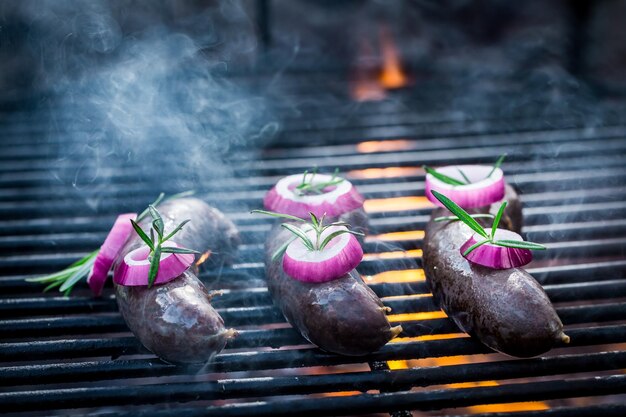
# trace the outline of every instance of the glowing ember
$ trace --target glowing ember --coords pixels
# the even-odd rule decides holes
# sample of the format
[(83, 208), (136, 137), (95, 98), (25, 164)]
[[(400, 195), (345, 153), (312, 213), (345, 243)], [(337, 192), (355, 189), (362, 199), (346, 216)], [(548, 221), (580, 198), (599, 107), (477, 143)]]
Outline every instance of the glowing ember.
[(415, 282), (424, 281), (425, 277), (423, 269), (408, 269), (406, 270), (394, 270), (382, 272), (378, 274), (364, 277), (364, 279), (368, 284), (387, 283), (400, 283)]
[(415, 210), (433, 207), (435, 206), (424, 196), (410, 196), (408, 197), (401, 197), (378, 199), (369, 199), (364, 202), (364, 208), (366, 212), (371, 213), (382, 212)]
[(401, 251), (386, 252), (376, 253), (371, 253), (365, 254), (363, 258), (364, 260), (385, 259), (392, 259), (413, 258), (417, 258), (422, 257), (422, 249), (411, 249), (413, 250)]
[[(525, 411), (537, 411), (546, 410), (550, 408), (546, 403), (541, 401), (535, 402), (527, 402), (509, 403), (495, 404), (472, 406), (467, 408), (472, 412), (476, 414), (489, 413), (508, 412)], [(494, 385), (498, 385), (497, 383)]]
[(424, 171), (420, 168), (416, 167), (390, 167), (388, 168), (373, 168), (358, 170), (352, 170), (347, 173), (347, 177), (351, 178), (360, 179), (394, 178), (423, 175)]
[(380, 35), (382, 51), (383, 67), (379, 79), (380, 83), (387, 89), (395, 89), (408, 85), (408, 80), (402, 68), (398, 51), (391, 34), (388, 28), (383, 26), (380, 30)]
[[(448, 316), (443, 311), (439, 310), (440, 311), (434, 311), (414, 313), (392, 314), (387, 316), (390, 322), (418, 321), (423, 320), (429, 320), (445, 318)], [(433, 336), (442, 337), (446, 335), (437, 334), (439, 335), (431, 335)], [(449, 337), (443, 337), (446, 338), (451, 338)], [(424, 337), (423, 335), (419, 337)], [(458, 337), (458, 335), (454, 337)]]
[(196, 262), (196, 266), (198, 266), (205, 262), (211, 255), (211, 251), (206, 251), (208, 252), (203, 253)]
[(383, 140), (379, 141), (366, 141), (358, 143), (356, 146), (357, 151), (361, 153), (388, 152), (398, 151), (411, 149), (414, 146), (412, 142), (408, 140)]
[(420, 240), (424, 238), (425, 234), (424, 230), (412, 230), (414, 231), (393, 232), (376, 235), (370, 235), (366, 236), (365, 240), (366, 242), (383, 241), (401, 241)]

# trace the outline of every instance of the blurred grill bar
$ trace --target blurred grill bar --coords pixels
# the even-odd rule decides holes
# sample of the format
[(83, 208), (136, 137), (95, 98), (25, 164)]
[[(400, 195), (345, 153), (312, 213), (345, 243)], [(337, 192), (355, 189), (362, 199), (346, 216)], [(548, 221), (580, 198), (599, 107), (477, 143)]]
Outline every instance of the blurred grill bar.
[[(539, 114), (533, 110), (496, 112), (497, 105), (477, 109), (474, 115), (429, 108), (408, 96), (400, 107), (395, 101), (362, 104), (358, 109), (326, 109), (307, 105), (306, 118), (287, 119), (278, 144), (261, 150), (245, 149), (232, 156), (236, 168), (230, 177), (203, 184), (182, 176), (173, 186), (144, 180), (152, 175), (152, 168), (112, 161), (87, 185), (76, 188), (70, 179), (99, 167), (78, 151), (71, 160), (61, 160), (65, 147), (76, 146), (78, 135), (47, 135), (47, 122), (28, 112), (2, 114), (0, 166), (0, 351), (0, 405), (4, 412), (20, 415), (68, 413), (107, 415), (222, 415), (311, 415), (317, 416), (459, 408), (457, 415), (481, 415), (468, 406), (526, 401), (545, 401), (545, 410), (517, 412), (515, 416), (623, 415), (626, 390), (626, 222), (626, 125), (620, 117), (620, 105), (590, 127), (580, 113), (555, 110)], [(169, 366), (150, 355), (127, 330), (109, 287), (103, 299), (91, 299), (84, 284), (69, 298), (40, 293), (40, 286), (23, 280), (65, 266), (100, 244), (116, 213), (140, 208), (161, 191), (171, 193), (186, 187), (197, 189), (201, 197), (225, 211), (239, 226), (244, 241), (237, 265), (202, 273), (203, 281), (226, 292), (214, 304), (229, 325), (241, 328), (241, 336), (203, 369)], [(538, 256), (530, 269), (553, 301), (573, 341), (537, 359), (511, 360), (462, 335), (435, 307), (421, 272), (421, 232), (429, 217), (430, 205), (419, 199), (425, 187), (421, 164), (492, 163), (503, 151), (510, 154), (505, 166), (509, 181), (522, 191), (525, 208), (525, 232), (531, 240), (545, 241), (551, 250)], [(367, 256), (359, 270), (404, 327), (403, 338), (364, 358), (336, 356), (313, 348), (288, 326), (270, 299), (263, 281), (262, 244), (271, 221), (247, 213), (260, 206), (263, 194), (280, 176), (301, 171), (315, 165), (326, 171), (339, 167), (364, 193), (373, 228), (364, 248)], [(409, 239), (396, 232), (413, 232)], [(423, 317), (412, 313), (433, 313)]]

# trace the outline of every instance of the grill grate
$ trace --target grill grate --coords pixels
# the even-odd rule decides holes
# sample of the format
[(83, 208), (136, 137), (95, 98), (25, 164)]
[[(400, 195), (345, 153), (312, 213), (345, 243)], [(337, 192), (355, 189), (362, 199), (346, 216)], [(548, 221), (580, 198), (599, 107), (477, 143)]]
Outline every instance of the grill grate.
[[(329, 110), (317, 105), (303, 105), (305, 117), (287, 118), (277, 146), (240, 151), (232, 157), (238, 166), (232, 176), (212, 183), (181, 177), (174, 186), (136, 180), (150, 177), (146, 167), (116, 163), (104, 170), (91, 159), (60, 159), (63, 150), (80, 144), (76, 135), (48, 134), (46, 123), (37, 112), (7, 112), (1, 115), (0, 215), (0, 405), (3, 411), (17, 414), (180, 415), (246, 416), (251, 415), (342, 415), (385, 413), (412, 415), (404, 410), (421, 410), (424, 415), (481, 415), (490, 410), (474, 406), (533, 401), (514, 416), (623, 415), (626, 411), (626, 259), (626, 127), (615, 104), (591, 128), (582, 114), (562, 108), (544, 112), (502, 110), (494, 99), (468, 113), (429, 107), (415, 97), (398, 95), (395, 100), (355, 106), (338, 101)], [(92, 300), (83, 284), (70, 299), (40, 292), (40, 287), (23, 279), (65, 266), (101, 243), (116, 213), (145, 205), (158, 191), (172, 192), (195, 187), (202, 197), (227, 213), (239, 226), (244, 240), (237, 264), (200, 275), (209, 286), (225, 290), (214, 304), (229, 326), (240, 328), (242, 333), (211, 364), (201, 369), (170, 366), (153, 357), (131, 336), (118, 312), (110, 287), (102, 299)], [(530, 269), (553, 301), (573, 342), (538, 358), (516, 361), (492, 352), (464, 335), (434, 306), (420, 270), (422, 231), (431, 209), (421, 196), (424, 190), (422, 164), (491, 162), (504, 151), (510, 154), (505, 170), (510, 181), (523, 192), (526, 235), (533, 241), (546, 242), (551, 251), (538, 254)], [(272, 222), (247, 211), (260, 206), (265, 190), (280, 177), (315, 166), (327, 171), (339, 166), (365, 196), (373, 230), (365, 245), (366, 258), (359, 270), (405, 329), (399, 340), (364, 358), (342, 357), (315, 350), (288, 326), (269, 298), (263, 279), (262, 242)], [(87, 195), (63, 175), (101, 169), (88, 185)]]

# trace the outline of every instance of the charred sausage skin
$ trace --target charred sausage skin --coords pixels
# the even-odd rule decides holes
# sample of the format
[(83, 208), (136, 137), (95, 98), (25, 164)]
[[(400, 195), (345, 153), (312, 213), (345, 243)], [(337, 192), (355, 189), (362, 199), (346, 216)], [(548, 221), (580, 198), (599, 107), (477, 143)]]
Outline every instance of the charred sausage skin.
[[(423, 262), (427, 281), (433, 294), (435, 301), (460, 328), (494, 350), (516, 357), (531, 357), (546, 352), (559, 342), (568, 342), (569, 338), (563, 332), (563, 326), (544, 290), (538, 282), (523, 269), (494, 270), (470, 263), (461, 255), (459, 249), (469, 238), (473, 232), (461, 222), (433, 222), (434, 217), (450, 215), (446, 209), (436, 209), (426, 227)], [(514, 190), (507, 186), (506, 198), (508, 203), (502, 225), (515, 231), (520, 231), (522, 218), (520, 201)], [(496, 212), (499, 207), (498, 203), (482, 211)]]
[(282, 257), (272, 261), (272, 255), (287, 239), (291, 239), (293, 235), (278, 225), (272, 229), (266, 242), (265, 251), (266, 277), (269, 291), (275, 303), (292, 326), (298, 330), (305, 338), (325, 351), (350, 356), (360, 356), (376, 351), (401, 332), (401, 326), (392, 328), (386, 316), (389, 311), (377, 296), (362, 280), (355, 270), (338, 279), (324, 283), (305, 283), (294, 279), (285, 274), (282, 265)]
[[(223, 320), (211, 305), (210, 301), (214, 293), (209, 293), (197, 276), (197, 266), (193, 266), (179, 277), (165, 284), (151, 287), (114, 285), (119, 309), (129, 328), (146, 348), (167, 362), (178, 364), (205, 363), (224, 348), (226, 342), (237, 333), (231, 329), (225, 329)], [(173, 238), (176, 242), (186, 247), (205, 253), (209, 250), (213, 251), (207, 260), (218, 264), (227, 262), (232, 258), (239, 240), (235, 226), (218, 210), (195, 198), (185, 198), (164, 203), (158, 207), (165, 224), (165, 230), (171, 230), (182, 221), (188, 219), (192, 220)], [(135, 236), (126, 245), (122, 252), (122, 256), (143, 244), (139, 237)], [(146, 232), (150, 226), (150, 220), (145, 220), (140, 225)]]

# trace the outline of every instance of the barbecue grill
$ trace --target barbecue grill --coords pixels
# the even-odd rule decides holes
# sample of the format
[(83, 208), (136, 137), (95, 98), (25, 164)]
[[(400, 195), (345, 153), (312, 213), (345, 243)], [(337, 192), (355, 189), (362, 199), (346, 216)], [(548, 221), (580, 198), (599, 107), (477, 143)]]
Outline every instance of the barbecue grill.
[[(541, 416), (626, 415), (626, 135), (625, 105), (619, 99), (604, 100), (576, 91), (555, 98), (553, 90), (527, 92), (528, 84), (495, 77), (478, 81), (489, 87), (465, 102), (466, 82), (451, 82), (450, 77), (417, 82), (418, 87), (394, 91), (375, 101), (354, 101), (346, 91), (351, 81), (329, 71), (285, 74), (279, 82), (271, 72), (233, 74), (230, 81), (260, 95), (268, 85), (278, 83), (283, 106), (276, 106), (275, 116), (282, 127), (274, 138), (231, 150), (216, 172), (190, 174), (182, 162), (166, 152), (150, 154), (150, 161), (123, 158), (108, 147), (116, 139), (94, 134), (101, 119), (74, 120), (72, 111), (87, 103), (74, 102), (62, 112), (54, 112), (61, 99), (53, 93), (22, 97), (0, 103), (0, 410), (11, 415), (185, 416), (332, 416), (336, 415), (401, 416)], [(503, 153), (509, 153), (503, 168), (509, 182), (521, 192), (525, 218), (524, 234), (529, 240), (546, 244), (550, 250), (536, 254), (528, 269), (546, 289), (572, 341), (536, 358), (515, 359), (494, 352), (464, 334), (434, 304), (421, 268), (423, 230), (433, 206), (424, 198), (424, 164), (492, 163)], [(92, 298), (84, 281), (66, 298), (25, 280), (63, 268), (99, 246), (118, 213), (142, 209), (161, 192), (171, 194), (193, 188), (199, 197), (225, 212), (238, 226), (243, 240), (236, 263), (202, 270), (200, 277), (209, 288), (224, 291), (213, 303), (229, 327), (237, 328), (240, 335), (204, 367), (169, 365), (149, 353), (131, 333), (118, 312), (110, 282), (99, 299)], [(366, 282), (392, 310), (390, 321), (403, 326), (403, 334), (378, 351), (362, 358), (328, 354), (311, 345), (289, 326), (268, 295), (264, 278), (263, 243), (273, 221), (248, 211), (261, 207), (264, 194), (280, 177), (315, 167), (324, 173), (338, 169), (364, 194), (371, 230), (364, 244), (365, 259), (358, 269)], [(262, 40), (269, 42), (268, 21), (261, 20)], [(260, 16), (268, 20), (267, 2), (259, 1)]]

